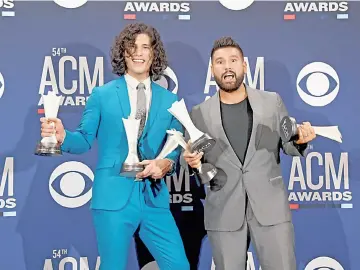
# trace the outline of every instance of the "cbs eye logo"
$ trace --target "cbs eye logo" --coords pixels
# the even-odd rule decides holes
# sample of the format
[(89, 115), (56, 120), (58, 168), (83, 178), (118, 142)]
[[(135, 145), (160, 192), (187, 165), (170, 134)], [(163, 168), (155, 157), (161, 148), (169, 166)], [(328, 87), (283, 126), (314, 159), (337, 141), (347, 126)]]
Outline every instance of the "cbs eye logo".
[(172, 93), (177, 94), (178, 88), (178, 80), (176, 75), (173, 70), (169, 67), (167, 67), (164, 71), (164, 72), (160, 79), (159, 79), (155, 81), (154, 82), (170, 91), (172, 91)]
[(245, 9), (249, 7), (255, 0), (219, 0), (220, 3), (225, 7), (231, 10), (235, 10), (237, 11)]
[[(88, 188), (92, 183), (94, 179), (94, 175), (91, 169), (83, 163), (74, 161), (69, 161), (71, 162), (66, 162), (58, 166), (53, 172), (50, 177), (49, 182), (49, 190), (52, 197), (58, 204), (64, 207), (69, 208), (75, 208), (80, 207), (84, 205), (91, 199), (92, 195), (92, 187)], [(85, 192), (86, 188), (89, 190)]]
[(308, 263), (304, 270), (344, 270), (344, 269), (340, 263), (334, 259), (329, 257), (319, 257), (314, 259)]
[(88, 0), (54, 0), (55, 3), (62, 7), (67, 8), (77, 8), (84, 5)]
[[(312, 106), (325, 106), (332, 102), (336, 97), (339, 91), (340, 84), (338, 75), (334, 69), (329, 65), (325, 63), (321, 62), (314, 62), (305, 66), (300, 72), (297, 78), (296, 86), (299, 95), (303, 101)], [(307, 92), (303, 91), (307, 88)]]
[(5, 88), (5, 83), (3, 75), (2, 75), (0, 71), (0, 98), (1, 98), (4, 92)]

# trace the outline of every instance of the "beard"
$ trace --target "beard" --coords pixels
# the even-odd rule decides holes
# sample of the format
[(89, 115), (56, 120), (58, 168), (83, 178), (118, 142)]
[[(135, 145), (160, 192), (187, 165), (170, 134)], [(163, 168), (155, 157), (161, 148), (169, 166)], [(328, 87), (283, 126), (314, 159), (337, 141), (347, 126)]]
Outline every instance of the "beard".
[(221, 77), (214, 75), (214, 78), (216, 82), (220, 89), (226, 92), (230, 92), (228, 93), (235, 91), (240, 88), (241, 85), (244, 79), (244, 73), (238, 75), (233, 72), (230, 72), (231, 73), (232, 73), (235, 79), (235, 82), (229, 83), (225, 82), (224, 79), (224, 75), (229, 72), (225, 72), (225, 73), (221, 75)]

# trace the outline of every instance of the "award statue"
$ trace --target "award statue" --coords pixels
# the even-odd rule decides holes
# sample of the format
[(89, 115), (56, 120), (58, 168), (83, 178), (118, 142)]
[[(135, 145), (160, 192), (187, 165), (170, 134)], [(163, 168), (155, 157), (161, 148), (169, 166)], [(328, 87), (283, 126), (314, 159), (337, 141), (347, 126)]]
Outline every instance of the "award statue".
[[(168, 135), (167, 136), (167, 140), (162, 150), (156, 158), (157, 159), (162, 159), (166, 158), (166, 156), (172, 152), (178, 147), (179, 143), (178, 141), (172, 133), (169, 133), (167, 130)], [(172, 131), (175, 133), (176, 132), (180, 134), (181, 137), (183, 135), (179, 132), (173, 129)]]
[(202, 152), (206, 153), (211, 150), (214, 145), (216, 141), (207, 134), (203, 132), (196, 128), (191, 119), (189, 115), (183, 98), (181, 101), (175, 101), (172, 105), (168, 110), (174, 117), (178, 119), (188, 132), (192, 143), (191, 148), (191, 152)]
[[(281, 120), (280, 125), (280, 136), (282, 140), (282, 141), (286, 142), (293, 141), (298, 139), (298, 131), (297, 127), (300, 125), (297, 125), (296, 120), (292, 117), (286, 116)], [(313, 126), (314, 131), (316, 135), (322, 136), (338, 142), (342, 144), (342, 136), (338, 128), (338, 126), (325, 126), (321, 127)]]
[[(44, 156), (58, 156), (62, 155), (61, 146), (58, 142), (55, 133), (56, 133), (55, 128), (55, 123), (51, 122), (52, 127), (54, 127), (54, 134), (49, 137), (45, 137), (38, 143), (36, 148), (35, 155)], [(49, 91), (47, 95), (42, 95), (43, 102), (44, 106), (45, 118), (57, 118), (57, 116), (62, 96), (57, 96), (54, 91)]]
[(124, 128), (125, 128), (128, 144), (128, 154), (126, 159), (123, 164), (121, 169), (120, 176), (129, 177), (136, 177), (136, 174), (144, 170), (144, 165), (137, 164), (140, 162), (138, 155), (138, 151), (137, 148), (139, 127), (140, 123), (140, 119), (136, 119), (132, 118), (127, 119), (123, 118)]
[[(209, 163), (201, 163), (200, 168), (196, 169), (195, 170), (196, 174), (200, 177), (202, 183), (205, 184), (209, 182), (214, 178), (217, 173), (217, 171), (216, 167)], [(172, 139), (174, 140), (186, 150), (187, 149), (187, 145), (181, 133), (175, 130), (168, 130), (167, 133), (170, 134)]]

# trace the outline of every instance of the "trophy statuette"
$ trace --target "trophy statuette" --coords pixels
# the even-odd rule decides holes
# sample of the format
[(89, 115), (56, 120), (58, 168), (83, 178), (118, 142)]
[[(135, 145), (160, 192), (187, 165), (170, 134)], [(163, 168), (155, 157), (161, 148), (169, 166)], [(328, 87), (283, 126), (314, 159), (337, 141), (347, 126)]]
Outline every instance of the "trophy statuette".
[(140, 123), (140, 119), (130, 118), (126, 119), (122, 118), (123, 121), (128, 143), (128, 154), (126, 159), (123, 164), (121, 169), (120, 176), (129, 177), (136, 177), (136, 174), (144, 170), (145, 166), (139, 164), (140, 160), (139, 160), (137, 147), (138, 139), (137, 141)]
[[(57, 140), (55, 133), (56, 133), (55, 128), (55, 124), (51, 121), (51, 125), (54, 129), (54, 134), (51, 136), (42, 138), (40, 142), (36, 145), (35, 155), (42, 156), (62, 156), (61, 144)], [(54, 91), (49, 91), (47, 95), (42, 95), (43, 102), (44, 106), (45, 118), (56, 118), (57, 116), (62, 96), (57, 96)]]
[(196, 128), (192, 121), (188, 112), (183, 98), (179, 101), (175, 101), (172, 105), (168, 110), (174, 117), (178, 119), (188, 132), (192, 143), (191, 148), (191, 152), (202, 152), (206, 153), (210, 151), (216, 143), (215, 139), (212, 138), (207, 134), (203, 132)]
[[(193, 169), (200, 178), (202, 183), (205, 184), (209, 182), (214, 178), (217, 173), (217, 171), (216, 167), (209, 163), (201, 163), (200, 167), (197, 169)], [(187, 149), (187, 145), (181, 133), (175, 130), (168, 130), (167, 133), (172, 135), (172, 138), (180, 145), (186, 150)]]
[[(298, 126), (299, 126), (296, 122), (295, 118), (287, 116), (283, 117), (280, 123), (280, 136), (283, 142), (288, 142), (298, 140), (299, 136), (298, 131)], [(312, 126), (316, 135), (322, 136), (335, 141), (342, 143), (342, 136), (338, 128), (338, 126), (322, 126), (324, 127), (316, 126)]]

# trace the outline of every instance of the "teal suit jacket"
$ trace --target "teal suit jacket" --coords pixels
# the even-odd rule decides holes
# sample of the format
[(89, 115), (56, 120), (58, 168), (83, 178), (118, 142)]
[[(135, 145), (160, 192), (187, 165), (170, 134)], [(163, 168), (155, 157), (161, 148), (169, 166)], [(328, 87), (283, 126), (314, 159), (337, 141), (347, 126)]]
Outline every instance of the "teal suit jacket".
[[(78, 128), (73, 132), (66, 130), (66, 135), (62, 147), (62, 151), (74, 154), (81, 154), (90, 149), (95, 139), (98, 139), (98, 160), (94, 175), (94, 181), (92, 189), (91, 209), (118, 210), (125, 206), (136, 183), (133, 178), (128, 178), (119, 176), (122, 165), (128, 155), (128, 146), (126, 134), (122, 118), (128, 118), (131, 112), (127, 86), (125, 79), (121, 77), (102, 86), (94, 88), (87, 102)], [(169, 113), (167, 109), (178, 99), (176, 95), (152, 81), (151, 86), (152, 94), (151, 103), (145, 128), (139, 141), (139, 154), (142, 159), (155, 159), (162, 149), (167, 139), (166, 129), (175, 129), (183, 133), (183, 127), (180, 122)], [(146, 178), (144, 188), (145, 201), (156, 207), (169, 208), (169, 191), (163, 178), (157, 185), (157, 189), (154, 194), (150, 181)], [(174, 161), (174, 167), (170, 174), (175, 172), (181, 150), (179, 146), (166, 157)]]

